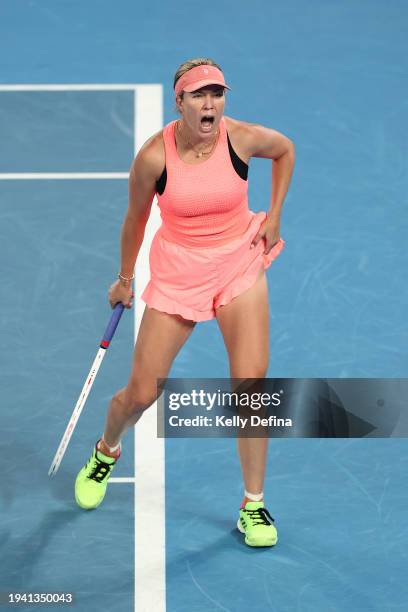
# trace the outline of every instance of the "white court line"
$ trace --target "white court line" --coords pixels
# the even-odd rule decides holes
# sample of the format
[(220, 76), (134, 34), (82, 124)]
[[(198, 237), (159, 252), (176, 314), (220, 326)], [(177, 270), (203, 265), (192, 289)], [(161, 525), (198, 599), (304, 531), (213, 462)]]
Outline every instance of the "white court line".
[[(165, 454), (164, 439), (157, 437), (157, 408), (155, 403), (146, 413), (134, 429), (135, 452), (134, 450), (135, 477), (112, 477), (109, 482), (135, 484), (134, 494), (135, 514), (134, 530), (135, 544), (135, 590), (134, 603), (136, 612), (166, 612), (165, 545)], [(59, 91), (134, 91), (134, 151), (135, 155), (146, 140), (163, 126), (163, 96), (161, 84), (134, 84), (28, 85), (0, 85), (0, 92)], [(149, 255), (151, 241), (161, 222), (159, 209), (155, 198), (153, 202), (150, 216), (146, 226), (144, 238), (135, 266), (134, 337), (136, 341), (145, 304), (140, 298), (142, 291), (150, 278)], [(128, 179), (128, 172), (118, 173), (26, 173), (0, 173), (1, 180), (118, 179)]]
[(45, 91), (135, 91), (138, 87), (147, 88), (153, 87), (151, 88), (161, 87), (161, 85), (151, 84), (81, 84), (5, 84), (0, 86), (0, 91), (10, 92)]
[(124, 172), (80, 173), (74, 172), (76, 173), (0, 173), (0, 180), (79, 180), (84, 179), (88, 180), (119, 179), (128, 179), (129, 174), (128, 172)]
[[(135, 569), (135, 612), (165, 612), (166, 604), (165, 553), (165, 455), (164, 438), (157, 438), (157, 407), (156, 402), (145, 413), (135, 427)], [(162, 86), (150, 86), (150, 89), (138, 88), (135, 97), (135, 155), (148, 137), (162, 128), (163, 116)], [(160, 212), (155, 198), (152, 204), (151, 211), (146, 227), (143, 242), (137, 258), (135, 269), (135, 293), (134, 308), (136, 341), (145, 305), (140, 296), (150, 277), (149, 264), (149, 254), (152, 238), (161, 224)]]
[[(159, 90), (161, 97), (162, 86), (159, 84), (0, 84), (0, 93), (5, 92), (45, 92), (94, 91), (126, 91), (133, 92), (133, 99), (137, 91), (143, 92), (143, 95), (155, 97)], [(0, 180), (118, 180), (128, 179), (129, 174), (126, 170), (125, 172), (79, 172), (69, 173), (59, 172), (55, 173), (45, 172), (0, 173)]]

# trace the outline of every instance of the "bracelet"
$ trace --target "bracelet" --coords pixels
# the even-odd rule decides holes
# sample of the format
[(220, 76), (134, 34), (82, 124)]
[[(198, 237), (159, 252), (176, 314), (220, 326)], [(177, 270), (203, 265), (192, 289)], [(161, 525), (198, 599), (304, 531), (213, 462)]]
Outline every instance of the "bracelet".
[(131, 278), (128, 278), (123, 276), (119, 273), (118, 272), (118, 277), (124, 286), (128, 286), (135, 277), (134, 272)]

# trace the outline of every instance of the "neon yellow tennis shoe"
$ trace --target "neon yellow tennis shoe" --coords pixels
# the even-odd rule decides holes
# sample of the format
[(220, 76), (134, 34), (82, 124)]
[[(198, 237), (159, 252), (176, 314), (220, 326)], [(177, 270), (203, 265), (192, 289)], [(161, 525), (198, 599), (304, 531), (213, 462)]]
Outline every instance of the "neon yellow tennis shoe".
[(240, 517), (237, 523), (237, 527), (240, 532), (245, 534), (245, 543), (250, 546), (272, 546), (276, 544), (278, 539), (276, 527), (273, 524), (274, 520), (268, 511), (264, 506), (264, 502), (258, 502), (248, 501), (244, 508), (240, 508)]
[(77, 503), (81, 508), (89, 510), (98, 507), (104, 498), (109, 478), (115, 466), (117, 459), (103, 454), (95, 444), (91, 457), (78, 474), (75, 483), (75, 498)]

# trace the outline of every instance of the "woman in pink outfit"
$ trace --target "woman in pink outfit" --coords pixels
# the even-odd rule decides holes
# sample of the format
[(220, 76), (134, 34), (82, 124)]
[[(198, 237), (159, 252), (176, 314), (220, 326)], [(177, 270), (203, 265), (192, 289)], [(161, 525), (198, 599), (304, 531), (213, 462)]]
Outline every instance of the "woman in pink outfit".
[[(157, 378), (166, 378), (176, 356), (192, 332), (197, 322), (216, 318), (228, 353), (231, 378), (263, 378), (267, 374), (269, 355), (269, 315), (266, 270), (285, 246), (280, 234), (280, 213), (294, 167), (294, 146), (290, 138), (272, 129), (224, 116), (226, 82), (220, 68), (212, 59), (201, 58), (184, 62), (177, 71), (174, 81), (175, 96), (179, 119), (171, 122), (145, 142), (132, 164), (129, 181), (129, 207), (122, 227), (120, 274), (108, 293), (112, 308), (119, 301), (130, 309), (133, 298), (132, 284), (134, 268), (153, 200), (156, 195), (163, 222), (153, 239), (150, 251), (150, 280), (141, 295), (146, 304), (135, 347), (132, 369), (127, 386), (116, 393), (110, 404), (104, 434), (94, 448), (92, 470), (98, 475), (89, 486), (101, 489), (93, 508), (102, 501), (108, 478), (120, 453), (120, 440), (126, 430), (137, 422), (143, 411), (157, 400)], [(250, 545), (273, 545), (277, 539), (275, 526), (263, 503), (263, 492), (268, 438), (241, 438), (237, 441), (243, 475), (244, 493), (238, 526), (246, 535), (245, 542)], [(248, 208), (248, 163), (251, 157), (272, 159), (272, 189), (269, 210), (255, 213)]]

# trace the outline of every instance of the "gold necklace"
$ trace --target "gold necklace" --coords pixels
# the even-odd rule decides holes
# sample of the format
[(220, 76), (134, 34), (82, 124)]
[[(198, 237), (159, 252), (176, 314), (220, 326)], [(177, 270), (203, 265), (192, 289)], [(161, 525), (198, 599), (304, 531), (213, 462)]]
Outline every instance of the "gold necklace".
[[(196, 158), (200, 158), (204, 155), (208, 155), (211, 154), (213, 150), (218, 137), (218, 135), (219, 129), (218, 128), (213, 142), (211, 148), (208, 152), (204, 151), (196, 151), (196, 150), (192, 144), (187, 139), (186, 141), (188, 145), (190, 145), (193, 150), (196, 154)], [(180, 120), (177, 120), (177, 130), (182, 140), (184, 140), (184, 136), (182, 136), (181, 131), (180, 124)]]

